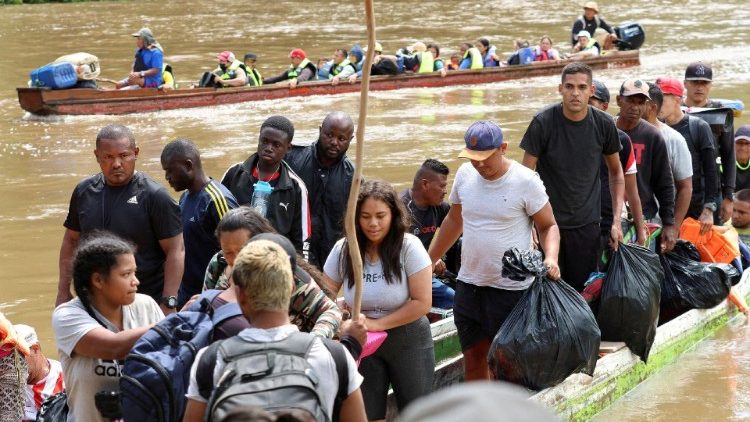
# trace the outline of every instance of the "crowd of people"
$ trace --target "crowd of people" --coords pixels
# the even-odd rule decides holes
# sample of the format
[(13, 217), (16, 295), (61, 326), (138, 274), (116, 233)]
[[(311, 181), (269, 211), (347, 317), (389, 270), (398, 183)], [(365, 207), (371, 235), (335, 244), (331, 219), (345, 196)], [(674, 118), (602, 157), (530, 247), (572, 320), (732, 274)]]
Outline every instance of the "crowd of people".
[[(513, 52), (507, 57), (502, 57), (496, 46), (486, 37), (481, 37), (472, 42), (461, 43), (446, 63), (440, 55), (441, 49), (438, 43), (418, 41), (391, 54), (386, 54), (382, 44), (378, 41), (373, 47), (375, 53), (371, 71), (373, 75), (395, 75), (405, 73), (427, 73), (438, 72), (444, 77), (448, 71), (537, 63), (566, 58), (578, 60), (588, 57), (595, 57), (617, 48), (618, 38), (614, 29), (599, 16), (599, 8), (596, 2), (586, 2), (583, 7), (584, 13), (575, 20), (572, 29), (572, 47), (569, 53), (562, 53), (553, 47), (553, 39), (547, 34), (539, 38), (537, 45), (531, 46), (528, 40), (518, 39), (513, 41)], [(301, 48), (294, 48), (288, 55), (290, 66), (274, 76), (263, 78), (257, 66), (258, 55), (249, 51), (240, 61), (233, 51), (223, 51), (217, 55), (217, 66), (213, 71), (205, 72), (194, 86), (219, 88), (228, 87), (255, 86), (283, 83), (294, 89), (300, 82), (326, 80), (335, 86), (345, 80), (352, 84), (361, 78), (365, 54), (368, 48), (356, 44), (350, 48), (338, 48), (331, 55), (314, 60)], [(127, 77), (117, 82), (116, 89), (157, 88), (173, 89), (175, 85), (172, 67), (164, 62), (164, 49), (158, 42), (149, 28), (143, 28), (131, 35), (136, 38), (137, 49), (131, 71)]]

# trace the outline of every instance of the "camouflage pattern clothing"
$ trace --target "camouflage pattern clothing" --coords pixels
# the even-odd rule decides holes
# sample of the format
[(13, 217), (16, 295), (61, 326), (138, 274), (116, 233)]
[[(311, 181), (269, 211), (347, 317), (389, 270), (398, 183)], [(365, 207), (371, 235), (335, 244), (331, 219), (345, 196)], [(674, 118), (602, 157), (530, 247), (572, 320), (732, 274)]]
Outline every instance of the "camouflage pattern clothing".
[[(307, 272), (297, 267), (294, 274), (296, 288), (291, 297), (290, 302), (289, 314), (291, 322), (299, 327), (300, 331), (307, 332), (326, 338), (332, 338), (337, 332), (342, 319), (342, 313), (337, 304), (325, 295), (323, 291)], [(205, 274), (203, 290), (214, 289), (224, 290), (230, 286), (225, 272), (227, 264), (221, 251), (214, 255), (209, 263)]]

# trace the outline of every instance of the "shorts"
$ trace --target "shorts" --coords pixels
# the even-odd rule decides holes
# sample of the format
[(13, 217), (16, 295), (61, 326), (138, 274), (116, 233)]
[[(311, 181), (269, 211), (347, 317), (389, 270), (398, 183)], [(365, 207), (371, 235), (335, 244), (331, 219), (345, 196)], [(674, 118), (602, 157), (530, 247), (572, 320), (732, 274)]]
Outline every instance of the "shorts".
[(485, 286), (476, 286), (457, 280), (454, 308), (454, 320), (457, 330), (462, 350), (466, 350), (481, 340), (486, 338), (492, 340), (502, 325), (527, 290), (507, 290)]

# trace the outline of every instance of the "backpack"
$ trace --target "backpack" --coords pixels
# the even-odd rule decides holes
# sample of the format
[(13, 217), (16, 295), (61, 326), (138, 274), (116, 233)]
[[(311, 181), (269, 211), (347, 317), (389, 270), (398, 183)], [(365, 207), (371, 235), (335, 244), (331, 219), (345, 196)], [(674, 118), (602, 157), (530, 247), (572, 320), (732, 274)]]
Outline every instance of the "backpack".
[[(283, 340), (272, 342), (249, 342), (237, 336), (214, 343), (206, 350), (199, 361), (196, 373), (196, 379), (201, 396), (208, 399), (205, 421), (220, 421), (230, 412), (238, 407), (255, 406), (270, 412), (297, 409), (307, 411), (318, 421), (331, 421), (325, 411), (319, 392), (319, 385), (327, 380), (318, 379), (306, 359), (316, 338), (320, 338), (333, 357), (338, 375), (339, 386), (333, 410), (332, 421), (337, 421), (341, 404), (347, 396), (348, 378), (348, 366), (343, 346), (334, 341), (302, 332), (294, 332)], [(226, 364), (217, 386), (213, 385), (215, 364), (221, 358)]]
[(188, 310), (169, 315), (153, 327), (137, 341), (125, 360), (120, 381), (120, 387), (124, 421), (147, 421), (168, 422), (181, 421), (187, 402), (185, 397), (189, 384), (190, 370), (198, 350), (209, 345), (212, 341), (214, 327), (224, 321), (242, 314), (238, 304), (228, 303), (213, 311), (211, 303), (221, 290), (210, 290), (203, 293), (197, 301)]

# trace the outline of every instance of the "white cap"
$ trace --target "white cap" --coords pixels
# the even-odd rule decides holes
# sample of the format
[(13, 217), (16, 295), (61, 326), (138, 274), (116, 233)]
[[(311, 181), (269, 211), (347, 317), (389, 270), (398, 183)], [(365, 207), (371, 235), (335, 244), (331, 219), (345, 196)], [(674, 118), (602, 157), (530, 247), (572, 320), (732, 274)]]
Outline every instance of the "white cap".
[(18, 337), (24, 339), (28, 346), (31, 346), (39, 343), (38, 337), (33, 327), (23, 324), (15, 324), (13, 327)]

